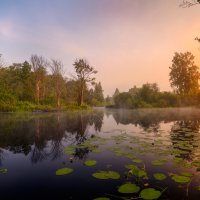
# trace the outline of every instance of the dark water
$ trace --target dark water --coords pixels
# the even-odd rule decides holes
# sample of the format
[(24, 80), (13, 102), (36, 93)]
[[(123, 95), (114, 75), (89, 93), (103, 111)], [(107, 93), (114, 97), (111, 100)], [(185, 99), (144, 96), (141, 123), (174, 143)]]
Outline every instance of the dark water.
[[(140, 192), (130, 195), (118, 193), (118, 187), (122, 184), (127, 182), (136, 183), (142, 189), (150, 187), (160, 191), (164, 191), (159, 199), (200, 199), (200, 192), (197, 187), (200, 186), (200, 172), (196, 169), (200, 168), (200, 109), (145, 109), (129, 111), (96, 109), (92, 112), (53, 113), (43, 114), (39, 113), (31, 114), (18, 114), (4, 113), (0, 114), (0, 169), (7, 169), (7, 173), (0, 173), (0, 199), (64, 199), (91, 200), (98, 197), (107, 197), (111, 199), (130, 199), (139, 197)], [(92, 174), (100, 170), (110, 170), (118, 172), (121, 177), (117, 180), (100, 180), (93, 177)], [(133, 164), (146, 171), (147, 175), (139, 179), (133, 175), (129, 175), (128, 170), (124, 165)], [(178, 174), (179, 176), (182, 172), (190, 172), (192, 175), (189, 182), (184, 184), (178, 183), (172, 180), (173, 175)], [(71, 174), (60, 176), (56, 176), (56, 169), (68, 167), (74, 170)], [(155, 173), (165, 173), (166, 179), (162, 181), (156, 180), (153, 175)], [(85, 166), (84, 162), (89, 159), (96, 160), (97, 164), (91, 167)], [(73, 154), (69, 155), (65, 153), (65, 147), (73, 146), (74, 150)], [(160, 160), (161, 159), (165, 161), (162, 165), (154, 166), (151, 161)]]

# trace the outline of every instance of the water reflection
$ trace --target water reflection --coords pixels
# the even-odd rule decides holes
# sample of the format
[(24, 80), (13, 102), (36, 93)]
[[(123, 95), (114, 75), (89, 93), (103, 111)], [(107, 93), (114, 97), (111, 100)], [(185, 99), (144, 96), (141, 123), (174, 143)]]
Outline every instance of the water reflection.
[[(133, 125), (132, 128), (134, 131), (134, 127), (138, 127), (142, 129), (146, 132), (152, 132), (156, 135), (160, 135), (161, 123), (168, 124), (172, 122), (170, 132), (170, 139), (175, 150), (180, 150), (178, 155), (187, 160), (191, 160), (194, 156), (194, 148), (198, 147), (197, 143), (199, 136), (191, 133), (199, 133), (200, 111), (196, 109), (140, 109), (131, 111), (129, 110), (108, 110), (98, 109), (91, 112), (54, 113), (50, 114), (0, 114), (0, 165), (6, 157), (7, 154), (5, 150), (9, 151), (15, 154), (22, 153), (27, 156), (30, 155), (30, 159), (32, 163), (37, 163), (47, 159), (54, 160), (60, 158), (63, 154), (64, 148), (68, 145), (75, 145), (84, 143), (88, 137), (92, 137), (97, 132), (101, 132), (103, 123), (105, 121), (111, 116), (115, 120), (116, 124), (109, 124), (110, 130), (115, 129), (118, 124), (126, 125)], [(74, 156), (73, 154), (74, 159), (83, 159), (90, 152), (88, 148), (83, 148), (79, 149), (76, 149)], [(182, 146), (178, 145), (176, 141), (185, 141), (185, 143), (182, 142)], [(190, 128), (190, 133), (185, 130)]]
[[(7, 150), (15, 154), (18, 153), (22, 153), (27, 156), (30, 152), (30, 158), (32, 163), (42, 162), (45, 159), (49, 159), (53, 160), (58, 158), (62, 156), (64, 147), (68, 144), (81, 144), (87, 139), (88, 135), (88, 129), (93, 126), (95, 131), (101, 131), (101, 127), (103, 122), (103, 111), (97, 111), (88, 113), (82, 112), (64, 113), (44, 114), (46, 115), (40, 114), (25, 114), (27, 115), (19, 114), (0, 114), (0, 146), (2, 149), (0, 152), (0, 159), (1, 163), (5, 154), (3, 150)], [(87, 150), (82, 149), (82, 151), (78, 150), (75, 156), (80, 158), (84, 157), (84, 154), (88, 153)]]

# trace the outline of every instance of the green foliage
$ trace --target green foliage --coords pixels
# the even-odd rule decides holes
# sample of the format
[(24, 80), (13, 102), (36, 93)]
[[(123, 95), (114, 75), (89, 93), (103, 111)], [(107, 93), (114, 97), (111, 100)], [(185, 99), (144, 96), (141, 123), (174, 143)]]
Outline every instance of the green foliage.
[(151, 200), (158, 199), (161, 195), (162, 193), (160, 191), (153, 188), (146, 188), (148, 189), (143, 189), (140, 194), (140, 197), (145, 200)]
[(97, 162), (94, 160), (88, 160), (83, 163), (87, 166), (92, 166), (96, 165)]
[(160, 92), (158, 87), (156, 83), (151, 84), (149, 83), (145, 83), (140, 89), (135, 86), (127, 91), (129, 92), (124, 92), (117, 94), (114, 95), (114, 101), (115, 107), (120, 108), (143, 108), (162, 107), (174, 107), (179, 105), (179, 99), (178, 95), (170, 92)]
[(120, 174), (114, 171), (98, 171), (100, 172), (93, 173), (92, 176), (98, 179), (119, 179), (120, 178)]
[(182, 183), (182, 184), (190, 182), (191, 179), (189, 178), (191, 177), (178, 175), (173, 175), (172, 177), (172, 181), (173, 180), (178, 183)]
[[(0, 111), (42, 111), (65, 110), (76, 110), (89, 109), (89, 107), (85, 104), (96, 105), (104, 105), (103, 90), (100, 82), (95, 84), (94, 90), (92, 89), (92, 94), (88, 94), (90, 90), (87, 87), (87, 83), (91, 83), (95, 80), (89, 75), (97, 73), (93, 68), (88, 65), (77, 65), (75, 68), (78, 75), (78, 80), (67, 80), (62, 74), (62, 70), (63, 66), (61, 62), (57, 60), (52, 60), (50, 64), (42, 56), (32, 55), (30, 60), (31, 64), (26, 61), (23, 63), (14, 63), (8, 67), (0, 66)], [(79, 103), (80, 97), (80, 82), (82, 82), (83, 89), (82, 93), (86, 94), (87, 98), (86, 104)], [(50, 67), (52, 74), (48, 74), (46, 68)], [(83, 64), (82, 61), (78, 60), (82, 63), (74, 63), (76, 64)], [(79, 78), (82, 77), (83, 79)]]
[(119, 193), (130, 194), (139, 192), (140, 188), (140, 187), (135, 184), (127, 183), (122, 185), (118, 188), (118, 191)]
[(155, 173), (154, 176), (155, 179), (161, 181), (166, 179), (166, 175), (162, 173)]
[(86, 88), (88, 83), (94, 84), (95, 78), (91, 76), (97, 73), (97, 72), (93, 67), (89, 65), (87, 61), (83, 59), (78, 59), (74, 62), (73, 66), (74, 66), (77, 77), (77, 79), (78, 85), (77, 83), (78, 89), (77, 88), (78, 94), (78, 104), (81, 105), (83, 104), (84, 90), (85, 86)]
[(62, 168), (57, 170), (56, 171), (56, 175), (58, 176), (65, 175), (69, 174), (73, 172), (73, 169), (69, 168)]
[(170, 71), (171, 70), (169, 75), (170, 77), (170, 81), (171, 85), (175, 90), (178, 94), (182, 94), (185, 95), (190, 94), (194, 94), (198, 92), (199, 88), (199, 84), (198, 82), (200, 77), (200, 73), (198, 72), (198, 68), (195, 64), (194, 62), (194, 58), (195, 58), (192, 53), (188, 52), (184, 53), (178, 53), (176, 52), (172, 61), (172, 66), (170, 67)]
[(0, 168), (0, 174), (6, 174), (8, 171), (6, 168)]

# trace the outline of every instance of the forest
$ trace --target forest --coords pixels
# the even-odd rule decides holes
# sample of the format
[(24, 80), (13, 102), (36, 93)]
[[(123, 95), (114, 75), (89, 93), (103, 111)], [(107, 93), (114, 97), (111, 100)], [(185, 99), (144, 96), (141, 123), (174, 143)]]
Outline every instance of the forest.
[(53, 59), (49, 61), (43, 57), (35, 54), (31, 56), (30, 61), (25, 61), (22, 63), (14, 63), (7, 67), (1, 55), (0, 70), (0, 111), (53, 111), (57, 110), (80, 109), (87, 109), (88, 105), (93, 106), (98, 106), (103, 105), (104, 101), (103, 90), (100, 82), (95, 82), (95, 78), (94, 76), (97, 72), (94, 68), (90, 66), (86, 60), (82, 59), (77, 59), (73, 64), (76, 73), (69, 78), (64, 75), (64, 66), (60, 60)]
[[(195, 58), (193, 54), (189, 52), (181, 53), (176, 52), (173, 57), (172, 64), (169, 68), (170, 69), (169, 78), (170, 84), (173, 90), (172, 92), (166, 91), (160, 91), (159, 87), (158, 87), (157, 83), (147, 83), (143, 84), (141, 88), (135, 86), (127, 91), (129, 92), (120, 92), (118, 88), (116, 88), (115, 92), (112, 98), (107, 97), (106, 100), (107, 102), (111, 102), (108, 107), (123, 108), (141, 108), (164, 107), (174, 107), (195, 106), (199, 106), (200, 98), (200, 93), (199, 82), (200, 76), (199, 69), (194, 60)], [(196, 40), (200, 41), (197, 37)]]
[[(172, 65), (168, 68), (170, 69), (169, 78), (170, 84), (173, 90), (172, 92), (168, 91), (161, 91), (157, 83), (146, 83), (139, 87), (135, 86), (131, 88), (126, 92), (120, 92), (118, 88), (117, 88), (112, 96), (108, 96), (104, 99), (103, 89), (101, 83), (102, 82), (96, 82), (95, 75), (97, 72), (93, 67), (89, 65), (87, 60), (83, 59), (76, 59), (73, 64), (75, 72), (70, 78), (65, 76), (64, 71), (64, 66), (60, 60), (52, 59), (50, 62), (41, 56), (36, 55), (32, 55), (29, 62), (25, 61), (22, 63), (14, 63), (9, 66), (5, 66), (2, 56), (1, 55), (0, 72), (0, 111), (52, 111), (78, 109), (87, 109), (93, 106), (105, 106), (108, 108), (127, 108), (131, 109), (138, 108), (167, 107), (199, 106), (200, 98), (199, 80), (200, 76), (199, 69), (194, 60), (195, 56), (191, 52), (179, 53), (176, 52), (172, 60)], [(195, 38), (199, 42), (199, 38)]]

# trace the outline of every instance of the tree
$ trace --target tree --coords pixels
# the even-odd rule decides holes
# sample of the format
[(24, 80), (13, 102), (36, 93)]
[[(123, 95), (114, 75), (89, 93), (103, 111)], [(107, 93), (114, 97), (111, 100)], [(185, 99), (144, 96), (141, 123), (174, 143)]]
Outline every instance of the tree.
[(120, 92), (118, 88), (116, 88), (114, 93), (112, 97), (113, 99), (120, 94)]
[(132, 108), (133, 106), (133, 102), (131, 94), (128, 92), (123, 92), (114, 97), (114, 102), (116, 107), (121, 108)]
[(194, 94), (198, 92), (199, 88), (199, 83), (200, 73), (198, 72), (198, 68), (194, 63), (194, 58), (195, 58), (192, 53), (188, 52), (184, 53), (178, 53), (176, 52), (174, 56), (172, 62), (172, 66), (170, 67), (170, 71), (171, 70), (169, 75), (170, 77), (170, 83), (171, 85), (175, 90), (178, 94), (188, 95), (189, 94)]
[(94, 98), (99, 102), (103, 102), (104, 100), (103, 90), (101, 84), (101, 82), (97, 83), (96, 82), (94, 89)]
[(7, 74), (6, 77), (6, 83), (12, 91), (19, 99), (20, 100), (32, 100), (32, 82), (33, 84), (32, 77), (31, 67), (30, 64), (26, 61), (23, 63), (14, 63), (6, 69)]
[(50, 66), (52, 74), (54, 88), (56, 97), (57, 107), (60, 107), (60, 101), (63, 89), (64, 89), (64, 85), (63, 72), (64, 74), (63, 70), (63, 66), (62, 62), (58, 60), (52, 59), (51, 64), (50, 62)]
[(190, 7), (195, 5), (200, 4), (200, 0), (183, 0), (181, 4), (180, 3), (180, 7), (187, 8), (185, 7)]
[(152, 103), (156, 101), (158, 97), (159, 89), (157, 84), (155, 83), (145, 83), (147, 84), (143, 84), (142, 88), (139, 91), (139, 96), (144, 102), (148, 103)]
[(84, 88), (87, 87), (88, 82), (89, 83), (94, 84), (95, 78), (92, 76), (98, 72), (93, 68), (93, 67), (89, 65), (87, 61), (83, 59), (78, 59), (74, 62), (73, 66), (74, 66), (77, 77), (76, 78), (78, 82), (78, 105), (82, 105), (83, 103), (84, 92)]
[(35, 83), (35, 100), (37, 103), (38, 104), (40, 103), (40, 99), (42, 95), (41, 93), (43, 85), (44, 85), (44, 81), (46, 72), (46, 68), (47, 64), (46, 60), (41, 56), (39, 56), (35, 54), (36, 55), (32, 55), (30, 59), (32, 68), (34, 73)]

